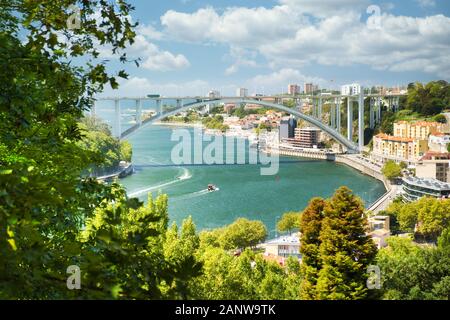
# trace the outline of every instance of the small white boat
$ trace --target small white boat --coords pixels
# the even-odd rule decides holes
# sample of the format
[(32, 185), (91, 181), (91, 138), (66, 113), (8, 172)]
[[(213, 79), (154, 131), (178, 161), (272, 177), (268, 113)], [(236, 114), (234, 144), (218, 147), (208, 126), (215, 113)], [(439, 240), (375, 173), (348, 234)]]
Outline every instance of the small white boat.
[(207, 191), (210, 192), (218, 191), (220, 189), (218, 188), (214, 185), (213, 184), (209, 184), (207, 188)]

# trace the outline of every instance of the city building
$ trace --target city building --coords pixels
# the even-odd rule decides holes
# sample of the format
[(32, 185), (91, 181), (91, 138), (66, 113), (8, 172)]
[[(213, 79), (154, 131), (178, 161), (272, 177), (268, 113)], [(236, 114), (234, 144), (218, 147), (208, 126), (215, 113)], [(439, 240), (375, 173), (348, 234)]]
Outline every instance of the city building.
[(228, 114), (235, 108), (236, 108), (236, 105), (232, 103), (228, 103), (230, 104), (225, 104), (224, 107), (224, 112)]
[(279, 237), (268, 241), (262, 244), (261, 247), (265, 249), (265, 254), (268, 255), (277, 256), (285, 258), (292, 256), (299, 258), (301, 257), (300, 252), (300, 239), (298, 234), (293, 235), (288, 235)]
[(443, 124), (437, 122), (419, 121), (413, 122), (403, 121), (399, 121), (394, 123), (394, 136), (404, 138), (410, 138), (417, 139), (428, 140), (430, 134), (439, 133), (437, 132), (442, 132), (443, 128)]
[(438, 180), (444, 182), (450, 182), (450, 153), (446, 152), (442, 153), (438, 152), (429, 151), (417, 162), (416, 167), (416, 177), (423, 178), (429, 178)]
[(304, 86), (304, 93), (307, 94), (312, 94), (314, 91), (314, 85), (311, 83), (305, 83)]
[(341, 88), (341, 94), (344, 95), (356, 95), (360, 94), (361, 90), (361, 86), (358, 84), (354, 83), (354, 84), (343, 85)]
[(209, 90), (208, 97), (211, 99), (220, 98), (221, 96), (220, 92), (216, 90), (211, 90), (210, 92)]
[(448, 150), (448, 146), (450, 143), (450, 135), (447, 135), (443, 133), (435, 133), (429, 135), (428, 144), (430, 152), (431, 151), (439, 152), (442, 153), (446, 153)]
[(236, 92), (236, 96), (239, 97), (247, 97), (248, 95), (248, 89), (244, 88), (238, 88)]
[(280, 122), (279, 136), (280, 142), (284, 139), (294, 138), (295, 134), (295, 130), (297, 126), (297, 121), (292, 117), (283, 117)]
[(450, 183), (446, 183), (435, 179), (414, 177), (405, 177), (402, 179), (403, 185), (403, 192), (402, 196), (404, 200), (410, 202), (415, 201), (422, 197), (426, 196), (438, 198), (450, 198)]
[(300, 94), (300, 86), (296, 84), (289, 84), (288, 87), (288, 94), (291, 95), (295, 95)]
[(373, 148), (372, 157), (379, 161), (384, 162), (387, 160), (393, 160), (397, 162), (403, 161), (408, 162), (415, 162), (428, 151), (428, 140), (423, 140), (404, 137), (392, 136), (381, 133), (373, 137)]
[(368, 235), (370, 235), (375, 243), (379, 249), (387, 246), (386, 239), (391, 235), (390, 228), (390, 220), (389, 216), (373, 216), (368, 219), (369, 231)]
[(320, 130), (316, 128), (310, 127), (306, 127), (308, 128), (296, 128), (295, 130), (295, 134), (294, 139), (298, 142), (297, 145), (301, 148), (317, 148), (317, 146), (319, 142), (320, 134)]

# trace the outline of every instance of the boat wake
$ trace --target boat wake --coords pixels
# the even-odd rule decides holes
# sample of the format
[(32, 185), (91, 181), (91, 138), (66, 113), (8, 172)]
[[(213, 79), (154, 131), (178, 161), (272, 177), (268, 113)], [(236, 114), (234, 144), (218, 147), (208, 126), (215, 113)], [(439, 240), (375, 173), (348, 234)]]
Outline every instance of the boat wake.
[(183, 174), (173, 180), (160, 184), (133, 191), (134, 192), (127, 193), (128, 197), (136, 197), (149, 192), (152, 191), (161, 189), (168, 186), (172, 185), (181, 181), (190, 179), (192, 176), (191, 172), (187, 169), (186, 168), (182, 168), (183, 170)]
[(199, 191), (187, 194), (178, 197), (177, 196), (175, 200), (182, 200), (191, 199), (209, 194), (210, 193), (216, 192), (220, 190), (221, 189), (217, 188), (213, 191), (209, 191), (208, 189), (204, 189)]

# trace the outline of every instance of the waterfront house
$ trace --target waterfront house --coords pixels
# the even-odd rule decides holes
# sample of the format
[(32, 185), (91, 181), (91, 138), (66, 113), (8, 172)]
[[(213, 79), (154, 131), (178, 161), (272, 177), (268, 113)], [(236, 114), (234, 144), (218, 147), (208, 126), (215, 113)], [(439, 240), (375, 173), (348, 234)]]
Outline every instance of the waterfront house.
[(265, 249), (265, 254), (268, 255), (277, 256), (285, 258), (292, 256), (300, 258), (300, 238), (298, 233), (291, 235), (284, 235), (268, 241), (260, 245), (260, 247)]

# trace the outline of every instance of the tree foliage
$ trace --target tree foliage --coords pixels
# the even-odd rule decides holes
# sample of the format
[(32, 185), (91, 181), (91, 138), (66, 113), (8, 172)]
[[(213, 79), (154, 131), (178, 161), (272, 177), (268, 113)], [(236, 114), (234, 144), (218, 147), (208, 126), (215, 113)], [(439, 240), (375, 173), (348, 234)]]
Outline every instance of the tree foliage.
[(444, 229), (450, 227), (450, 199), (439, 199), (428, 197), (424, 197), (414, 202), (408, 203), (400, 203), (392, 204), (388, 209), (389, 214), (395, 217), (399, 224), (400, 229), (407, 232), (415, 232), (419, 235), (421, 235), (432, 241), (436, 241), (439, 236)]
[(309, 299), (326, 299), (337, 300), (360, 299), (366, 298), (368, 291), (366, 284), (367, 277), (366, 270), (373, 260), (376, 253), (376, 247), (370, 236), (366, 235), (367, 227), (367, 222), (364, 216), (364, 208), (360, 199), (353, 195), (347, 187), (340, 187), (332, 198), (326, 201), (319, 199), (313, 200), (302, 215), (301, 230), (308, 236), (301, 239), (302, 253), (306, 254), (303, 259), (302, 268), (306, 271), (302, 291), (302, 297)]
[(294, 212), (286, 212), (288, 213), (284, 213), (280, 220), (277, 223), (277, 230), (280, 232), (287, 232), (291, 233), (294, 229), (299, 229), (300, 223), (300, 213)]
[(244, 249), (249, 247), (253, 247), (265, 240), (267, 236), (267, 230), (264, 224), (260, 221), (253, 221), (243, 218), (239, 218), (231, 224), (227, 226), (210, 231), (205, 231), (200, 234), (202, 241), (211, 245), (218, 246), (226, 250), (239, 249)]
[(450, 300), (450, 248), (448, 240), (448, 230), (440, 237), (445, 237), (439, 243), (438, 247), (424, 247), (413, 243), (411, 239), (405, 238), (392, 237), (388, 239), (388, 247), (382, 249), (378, 252), (377, 259), (377, 264), (381, 270), (383, 299), (392, 300), (420, 300), (424, 299), (439, 300)]
[(391, 160), (389, 160), (383, 165), (382, 172), (383, 174), (387, 179), (392, 180), (401, 177), (402, 173), (401, 172), (401, 168), (398, 164)]
[(83, 117), (79, 126), (83, 136), (81, 140), (77, 143), (85, 150), (88, 150), (99, 159), (92, 169), (97, 176), (113, 171), (117, 171), (120, 161), (124, 161), (131, 162), (132, 154), (132, 145), (127, 141), (122, 141), (119, 139), (112, 136), (110, 129), (102, 120), (88, 116)]
[(425, 85), (421, 83), (416, 83), (408, 85), (408, 95), (406, 104), (406, 108), (424, 115), (437, 115), (450, 105), (450, 85), (444, 79), (439, 81), (431, 81)]

